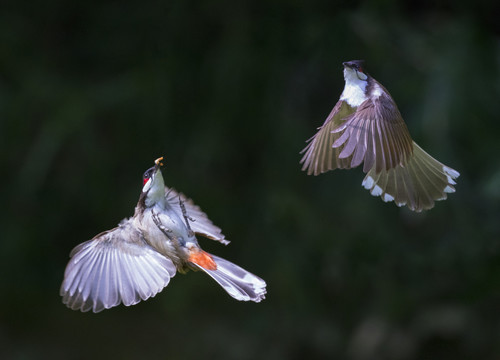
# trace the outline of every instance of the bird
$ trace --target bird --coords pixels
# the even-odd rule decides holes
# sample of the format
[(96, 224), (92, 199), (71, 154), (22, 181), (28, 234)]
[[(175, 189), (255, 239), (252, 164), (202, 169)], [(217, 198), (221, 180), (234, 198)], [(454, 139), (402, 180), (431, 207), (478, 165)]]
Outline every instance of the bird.
[(154, 296), (167, 286), (176, 272), (185, 273), (189, 270), (201, 270), (215, 280), (229, 295), (237, 300), (259, 302), (265, 298), (267, 283), (262, 279), (227, 260), (202, 250), (195, 235), (200, 235), (217, 241), (225, 245), (230, 244), (221, 231), (194, 202), (183, 194), (165, 186), (161, 170), (163, 156), (155, 160), (155, 165), (147, 170), (143, 176), (143, 187), (133, 216), (122, 220), (116, 228), (100, 233), (93, 238), (76, 246), (70, 253), (70, 259), (66, 267), (60, 291), (63, 303), (71, 309), (86, 312), (91, 310), (95, 313), (120, 305), (130, 306)]
[(437, 161), (412, 140), (408, 129), (396, 104), (387, 89), (365, 71), (365, 64), (363, 60), (343, 61), (345, 86), (340, 98), (316, 134), (307, 141), (307, 146), (301, 151), (302, 157), (300, 161), (303, 170), (309, 175), (318, 175), (330, 170), (355, 168), (363, 164), (363, 171), (366, 175), (361, 185), (374, 196), (380, 196), (384, 202), (394, 201), (398, 207), (407, 206), (411, 211), (419, 212), (433, 208), (435, 201), (446, 199), (448, 193), (455, 192), (455, 179), (459, 177), (459, 172)]

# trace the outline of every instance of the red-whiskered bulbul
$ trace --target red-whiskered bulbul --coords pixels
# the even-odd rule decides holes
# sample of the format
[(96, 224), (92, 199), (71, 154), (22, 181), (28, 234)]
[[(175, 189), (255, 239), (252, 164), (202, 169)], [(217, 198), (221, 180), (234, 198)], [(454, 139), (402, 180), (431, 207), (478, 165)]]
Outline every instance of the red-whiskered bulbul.
[(142, 191), (133, 217), (121, 221), (117, 228), (98, 234), (92, 239), (79, 245), (72, 250), (60, 292), (64, 304), (74, 310), (99, 312), (123, 303), (127, 307), (154, 296), (166, 286), (177, 271), (184, 273), (189, 270), (202, 270), (223, 287), (229, 295), (238, 300), (259, 302), (265, 298), (266, 290), (265, 281), (232, 263), (202, 250), (197, 241), (196, 234), (218, 241), (226, 245), (229, 243), (219, 228), (212, 223), (201, 209), (181, 193), (166, 187), (160, 170), (162, 157), (155, 161), (155, 165), (144, 173)]
[(412, 139), (394, 100), (386, 89), (377, 81), (365, 72), (362, 59), (343, 63), (345, 86), (339, 100), (317, 133), (308, 142), (308, 146), (300, 153), (305, 153), (300, 161), (303, 165), (302, 170), (307, 170), (308, 175), (317, 175), (336, 168), (347, 169), (356, 167), (363, 163), (363, 171), (367, 174), (361, 184), (375, 196), (380, 196), (384, 202), (393, 201), (399, 206), (407, 205), (409, 209), (418, 212), (432, 208), (436, 200), (445, 200), (448, 193), (455, 192), (454, 186), (459, 173), (437, 161), (417, 145)]

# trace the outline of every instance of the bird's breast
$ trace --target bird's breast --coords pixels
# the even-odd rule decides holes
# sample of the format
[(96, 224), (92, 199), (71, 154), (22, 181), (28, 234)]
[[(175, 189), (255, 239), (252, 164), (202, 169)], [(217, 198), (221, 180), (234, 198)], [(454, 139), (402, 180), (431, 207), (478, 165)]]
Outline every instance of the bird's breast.
[(188, 258), (187, 245), (197, 244), (197, 240), (192, 231), (188, 228), (184, 219), (179, 216), (176, 212), (159, 206), (155, 206), (145, 211), (141, 221), (141, 228), (149, 244), (161, 253), (171, 258), (176, 263), (181, 263)]

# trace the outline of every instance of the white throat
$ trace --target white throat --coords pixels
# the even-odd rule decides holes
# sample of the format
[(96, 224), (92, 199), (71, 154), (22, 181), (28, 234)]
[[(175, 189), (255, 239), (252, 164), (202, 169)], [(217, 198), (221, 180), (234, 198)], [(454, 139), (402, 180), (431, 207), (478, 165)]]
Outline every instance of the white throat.
[(165, 187), (161, 171), (157, 171), (153, 179), (149, 179), (147, 183), (143, 186), (143, 191), (149, 191), (146, 198), (145, 203), (147, 207), (157, 204), (163, 205), (165, 201)]
[(367, 84), (367, 78), (365, 74), (359, 73), (360, 76), (366, 78), (364, 80), (360, 79), (356, 71), (346, 67), (344, 69), (345, 86), (340, 98), (340, 100), (346, 101), (349, 105), (353, 107), (357, 107), (367, 99), (365, 92)]

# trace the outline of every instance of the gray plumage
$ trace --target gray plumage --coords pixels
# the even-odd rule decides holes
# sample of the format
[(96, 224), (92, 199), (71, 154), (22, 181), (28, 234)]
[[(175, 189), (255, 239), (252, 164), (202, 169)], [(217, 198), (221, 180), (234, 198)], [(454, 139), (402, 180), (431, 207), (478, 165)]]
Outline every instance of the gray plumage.
[(157, 165), (146, 172), (144, 176), (144, 186), (133, 217), (124, 220), (115, 228), (97, 235), (92, 239), (79, 245), (72, 250), (60, 291), (64, 304), (74, 310), (99, 312), (123, 303), (127, 307), (154, 296), (169, 284), (170, 279), (179, 271), (183, 273), (191, 269), (204, 271), (225, 289), (229, 295), (238, 300), (259, 302), (265, 298), (266, 290), (265, 281), (232, 263), (202, 250), (196, 238), (197, 234), (220, 242), (225, 245), (229, 243), (219, 228), (212, 223), (204, 212), (188, 198), (172, 189), (165, 187), (160, 169), (159, 159)]

